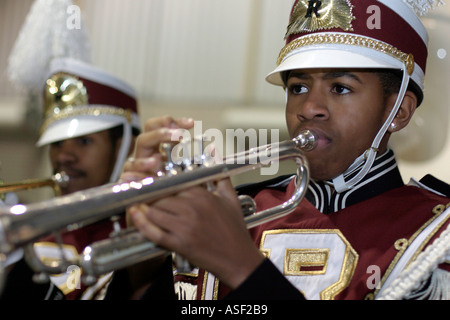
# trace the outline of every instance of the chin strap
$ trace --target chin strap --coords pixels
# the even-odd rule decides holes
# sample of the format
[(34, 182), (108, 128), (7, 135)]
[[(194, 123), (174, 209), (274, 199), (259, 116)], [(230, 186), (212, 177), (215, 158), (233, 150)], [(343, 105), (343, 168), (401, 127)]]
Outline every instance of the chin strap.
[[(390, 125), (396, 116), (405, 96), (408, 87), (410, 75), (405, 64), (403, 67), (403, 77), (402, 82), (396, 102), (388, 118), (378, 132), (377, 136), (374, 139), (370, 148), (366, 150), (363, 154), (356, 159), (353, 163), (344, 173), (333, 179), (334, 188), (338, 192), (342, 192), (350, 189), (363, 179), (370, 170), (376, 158), (379, 148), (379, 144), (389, 128)], [(348, 181), (345, 181), (345, 176), (353, 172), (364, 163), (364, 164), (360, 171), (353, 178)]]
[(113, 171), (110, 178), (110, 182), (114, 182), (118, 181), (123, 168), (123, 166), (128, 156), (129, 151), (131, 143), (132, 135), (132, 127), (130, 121), (124, 121), (123, 126), (123, 135), (120, 148), (117, 157)]

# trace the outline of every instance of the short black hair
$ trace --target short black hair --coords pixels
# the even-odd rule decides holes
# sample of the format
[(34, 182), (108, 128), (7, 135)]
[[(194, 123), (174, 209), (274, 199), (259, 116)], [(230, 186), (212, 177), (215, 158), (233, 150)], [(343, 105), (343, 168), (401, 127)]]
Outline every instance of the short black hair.
[[(119, 125), (108, 130), (110, 139), (113, 147), (115, 149), (118, 140), (123, 137), (123, 131), (124, 127), (123, 125)], [(140, 134), (140, 130), (136, 128), (132, 127), (132, 135), (136, 137), (137, 136)]]
[[(123, 134), (123, 130), (124, 126), (122, 125), (120, 125), (109, 129), (109, 133), (111, 140), (113, 143), (114, 144), (116, 143), (118, 139), (122, 138)], [(140, 130), (136, 128), (133, 127), (132, 130), (132, 135), (135, 136), (139, 135), (140, 134)]]
[[(392, 94), (399, 92), (401, 85), (403, 76), (401, 71), (397, 70), (387, 69), (374, 69), (373, 71), (379, 76), (384, 93), (384, 95), (386, 98)], [(418, 107), (422, 102), (424, 97), (422, 91), (415, 82), (410, 80), (408, 86), (407, 90), (413, 92), (416, 96), (418, 100)]]

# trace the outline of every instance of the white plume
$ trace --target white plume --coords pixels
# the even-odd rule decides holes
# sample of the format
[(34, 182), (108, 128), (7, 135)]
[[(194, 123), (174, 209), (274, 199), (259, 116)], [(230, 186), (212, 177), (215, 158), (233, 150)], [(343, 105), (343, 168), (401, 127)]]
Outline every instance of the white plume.
[[(7, 70), (8, 77), (12, 83), (22, 89), (29, 91), (36, 92), (42, 90), (46, 76), (48, 76), (50, 62), (55, 58), (68, 57), (78, 59), (87, 62), (91, 61), (89, 42), (82, 23), (77, 27), (71, 24), (71, 18), (77, 11), (78, 7), (73, 5), (72, 0), (36, 0), (33, 4), (16, 41), (9, 58)], [(79, 19), (81, 22), (81, 15), (78, 9)]]
[(426, 14), (431, 10), (440, 5), (442, 5), (445, 3), (441, 0), (402, 0), (405, 2), (420, 16), (422, 16)]

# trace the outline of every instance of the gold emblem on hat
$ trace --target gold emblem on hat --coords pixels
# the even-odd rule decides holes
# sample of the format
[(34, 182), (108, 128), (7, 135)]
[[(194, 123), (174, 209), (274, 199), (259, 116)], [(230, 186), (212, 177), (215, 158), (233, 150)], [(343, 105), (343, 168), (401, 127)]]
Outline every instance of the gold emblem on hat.
[(132, 120), (132, 114), (131, 110), (120, 108), (116, 106), (99, 104), (90, 104), (87, 89), (82, 80), (71, 74), (61, 72), (53, 75), (46, 81), (44, 101), (45, 117), (41, 129), (41, 135), (52, 123), (72, 117), (82, 117), (86, 116), (93, 117), (101, 117), (105, 115), (110, 116), (118, 116), (126, 118), (130, 124)]
[(45, 112), (47, 116), (60, 113), (65, 108), (69, 106), (84, 105), (88, 105), (88, 96), (87, 91), (82, 81), (72, 75), (64, 73), (57, 73), (49, 78), (46, 82), (45, 93)]
[(285, 38), (288, 38), (290, 35), (321, 30), (325, 30), (333, 28), (340, 28), (345, 31), (353, 31), (352, 22), (355, 18), (352, 13), (353, 6), (349, 0), (299, 0), (293, 9), (293, 10)]

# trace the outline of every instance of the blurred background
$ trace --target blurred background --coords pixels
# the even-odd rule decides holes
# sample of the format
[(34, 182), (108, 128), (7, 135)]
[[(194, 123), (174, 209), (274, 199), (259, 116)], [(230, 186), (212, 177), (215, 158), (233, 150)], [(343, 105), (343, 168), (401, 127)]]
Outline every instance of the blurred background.
[[(280, 139), (287, 138), (284, 119), (284, 94), (281, 89), (267, 84), (264, 78), (274, 67), (279, 52), (282, 46), (292, 0), (77, 0), (72, 2), (80, 8), (83, 18), (82, 27), (88, 36), (91, 47), (93, 63), (127, 81), (138, 93), (141, 119), (159, 115), (190, 116), (203, 121), (203, 130), (214, 128), (222, 130), (239, 128), (280, 129)], [(410, 177), (420, 178), (429, 172), (450, 184), (450, 119), (449, 100), (450, 86), (447, 81), (450, 76), (450, 4), (438, 8), (422, 19), (428, 29), (430, 38), (428, 66), (426, 80), (425, 100), (407, 129), (395, 135), (392, 141), (406, 183)], [(9, 55), (34, 0), (0, 0), (0, 179), (7, 182), (51, 176), (46, 149), (35, 147), (41, 122), (39, 99), (13, 86), (6, 75)], [(43, 195), (20, 194), (22, 202), (32, 201)]]

